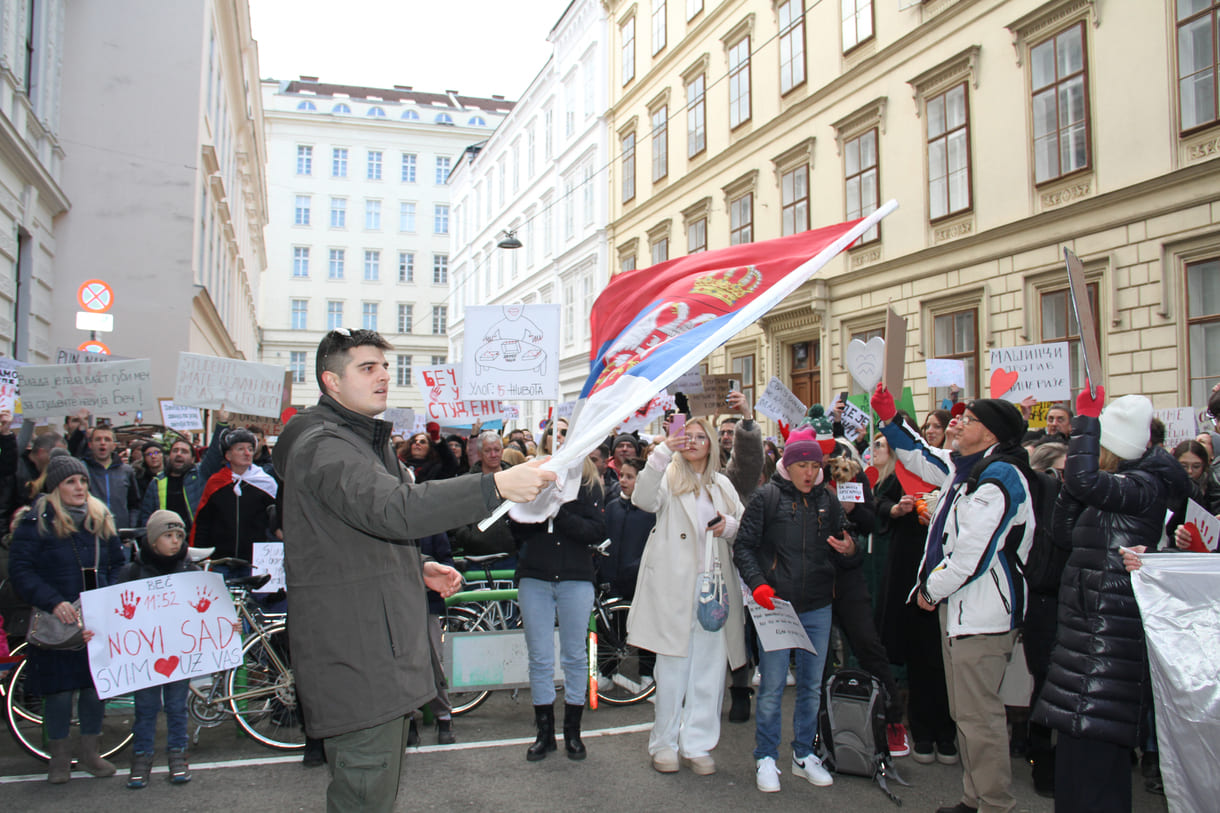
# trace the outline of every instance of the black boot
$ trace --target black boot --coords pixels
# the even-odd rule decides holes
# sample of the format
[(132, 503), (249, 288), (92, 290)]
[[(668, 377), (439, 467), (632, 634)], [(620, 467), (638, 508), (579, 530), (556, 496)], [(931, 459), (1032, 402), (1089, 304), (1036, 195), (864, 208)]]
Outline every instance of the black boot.
[(553, 705), (534, 705), (537, 734), (536, 741), (527, 749), (527, 761), (538, 761), (544, 759), (548, 752), (557, 750), (557, 744), (555, 738), (555, 718)]
[(563, 729), (565, 748), (568, 758), (574, 760), (583, 760), (587, 755), (587, 751), (580, 738), (581, 732), (581, 724), (584, 708), (583, 704), (578, 705), (565, 703)]
[(742, 687), (730, 686), (731, 704), (728, 717), (729, 722), (738, 723), (747, 722), (750, 718), (751, 697), (753, 690), (749, 687)]

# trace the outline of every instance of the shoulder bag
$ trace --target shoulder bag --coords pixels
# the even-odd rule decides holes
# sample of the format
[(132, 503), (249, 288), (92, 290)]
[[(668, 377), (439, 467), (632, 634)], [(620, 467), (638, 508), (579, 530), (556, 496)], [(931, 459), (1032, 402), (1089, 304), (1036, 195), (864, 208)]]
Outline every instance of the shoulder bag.
[[(62, 621), (52, 612), (47, 612), (36, 606), (31, 617), (26, 641), (39, 648), (50, 650), (79, 650), (85, 646), (83, 624), (80, 620), (69, 624)], [(79, 557), (74, 539), (71, 544), (81, 570), (84, 590), (97, 588), (97, 575), (100, 563), (100, 543), (95, 535), (94, 540), (95, 555), (93, 569), (85, 568)], [(71, 603), (78, 619), (80, 619), (80, 598)]]
[(729, 610), (727, 589), (720, 561), (715, 548), (713, 532), (709, 529), (706, 533), (705, 554), (704, 561), (707, 569), (698, 575), (698, 591), (697, 618), (704, 629), (711, 632), (719, 631), (724, 625), (727, 619)]

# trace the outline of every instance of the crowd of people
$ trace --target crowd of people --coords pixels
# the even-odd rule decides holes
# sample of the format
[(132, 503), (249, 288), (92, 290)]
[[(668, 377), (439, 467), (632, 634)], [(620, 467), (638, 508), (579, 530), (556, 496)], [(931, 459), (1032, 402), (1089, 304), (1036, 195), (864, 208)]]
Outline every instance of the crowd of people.
[[(1145, 643), (1129, 578), (1144, 550), (1189, 548), (1186, 499), (1220, 513), (1220, 434), (1207, 432), (1168, 451), (1148, 398), (1129, 394), (1106, 404), (1102, 387), (1086, 387), (1073, 405), (1054, 405), (1043, 429), (1028, 430), (1028, 404), (951, 398), (917, 421), (880, 384), (870, 400), (879, 425), (848, 440), (841, 402), (813, 409), (785, 438), (765, 438), (743, 393), (730, 393), (722, 421), (678, 413), (667, 415), (659, 433), (613, 435), (591, 453), (562, 500), (542, 462), (567, 440), (563, 418), (532, 431), (473, 428), (447, 435), (435, 424), (401, 437), (376, 417), (386, 409), (388, 344), (373, 331), (328, 333), (318, 350), (319, 403), (291, 420), (271, 450), (254, 427), (231, 426), (223, 409), (206, 450), (181, 437), (117, 447), (113, 428), (80, 413), (56, 431), (13, 433), (10, 416), (0, 412), (0, 511), (10, 529), (8, 575), (17, 601), (2, 607), (10, 635), (22, 635), (22, 603), (78, 624), (81, 591), (188, 568), (187, 547), (212, 548), (212, 556), (251, 561), (253, 542), (284, 538), (291, 645), (308, 739), (305, 764), (330, 764), (330, 809), (389, 809), (397, 792), (404, 748), (421, 742), (417, 711), (431, 704), (439, 744), (456, 742), (439, 649), (443, 599), (462, 586), (454, 556), (500, 554), (517, 575), (536, 736), (525, 757), (535, 762), (558, 750), (557, 729), (569, 760), (585, 759), (581, 720), (590, 688), (585, 634), (598, 583), (631, 600), (628, 641), (642, 650), (643, 679), (657, 688), (648, 755), (657, 772), (714, 775), (721, 723), (755, 721), (755, 783), (763, 793), (780, 791), (781, 703), (786, 686), (795, 686), (790, 774), (820, 787), (835, 781), (814, 748), (825, 677), (851, 656), (884, 687), (887, 756), (962, 765), (962, 797), (941, 811), (1013, 810), (1012, 756), (1028, 757), (1035, 787), (1065, 809), (1130, 809), (1130, 783), (1115, 780), (1138, 748), (1149, 791), (1161, 792)], [(84, 652), (29, 649), (29, 686), (43, 696), (53, 784), (69, 781), (69, 722), (75, 702), (81, 767), (99, 777), (117, 770), (99, 755), (100, 709)], [(167, 714), (169, 779), (189, 782), (183, 683), (137, 692), (130, 788), (146, 787), (153, 764), (156, 714)], [(759, 646), (739, 583), (760, 607), (790, 602), (814, 648), (768, 651)], [(1024, 658), (1035, 686), (1023, 714), (1006, 707), (999, 688), (1013, 658)], [(478, 525), (503, 499), (536, 506), (532, 522), (505, 516), (483, 529)], [(334, 608), (344, 611), (379, 630), (355, 641)], [(147, 527), (133, 548), (124, 549), (116, 530)], [(562, 675), (562, 718), (557, 714), (556, 659)], [(843, 652), (831, 645), (834, 627), (842, 632)], [(717, 579), (728, 587), (707, 606)], [(609, 538), (605, 557), (592, 550)]]

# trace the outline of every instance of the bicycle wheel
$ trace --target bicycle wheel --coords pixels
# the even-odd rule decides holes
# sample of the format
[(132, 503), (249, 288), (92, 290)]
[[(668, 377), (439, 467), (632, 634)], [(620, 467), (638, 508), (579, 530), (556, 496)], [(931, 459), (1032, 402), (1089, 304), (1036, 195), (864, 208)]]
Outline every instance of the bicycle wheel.
[[(443, 621), (443, 633), (481, 631), (487, 629), (480, 619), (479, 613), (467, 607), (456, 606), (448, 608)], [(453, 715), (459, 715), (472, 710), (487, 700), (491, 690), (473, 691), (459, 691), (449, 690), (449, 698)]]
[(627, 619), (631, 604), (618, 601), (596, 609), (598, 644), (597, 658), (599, 699), (611, 705), (625, 705), (640, 701), (654, 693), (656, 689), (653, 677), (654, 654), (627, 643)]
[(242, 666), (230, 670), (226, 676), (226, 690), (230, 698), (229, 703), (239, 726), (256, 741), (271, 748), (282, 750), (302, 750), (306, 744), (303, 720), (296, 693), (294, 676), (291, 670), (286, 625), (278, 624), (264, 629), (261, 635), (256, 635), (247, 640), (242, 649)]
[[(28, 661), (22, 661), (11, 672), (7, 680), (4, 694), (6, 715), (10, 732), (19, 746), (33, 757), (44, 761), (49, 760), (50, 756), (43, 730), (42, 697), (27, 689)], [(100, 750), (103, 757), (114, 756), (132, 741), (133, 703), (130, 695), (103, 701), (104, 711)], [(21, 654), (26, 644), (15, 649), (13, 654)], [(71, 724), (73, 728), (78, 727), (78, 721), (73, 717)]]

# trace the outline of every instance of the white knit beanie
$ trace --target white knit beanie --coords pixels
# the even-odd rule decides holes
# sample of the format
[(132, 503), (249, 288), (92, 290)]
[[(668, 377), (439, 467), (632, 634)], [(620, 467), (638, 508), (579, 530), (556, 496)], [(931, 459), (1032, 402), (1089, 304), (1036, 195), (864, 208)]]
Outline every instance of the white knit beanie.
[(1132, 394), (1123, 396), (1113, 401), (1104, 408), (1100, 416), (1101, 431), (1100, 440), (1101, 446), (1108, 449), (1120, 458), (1126, 460), (1132, 460), (1140, 458), (1146, 450), (1150, 439), (1150, 424), (1153, 414), (1153, 405), (1146, 396)]

